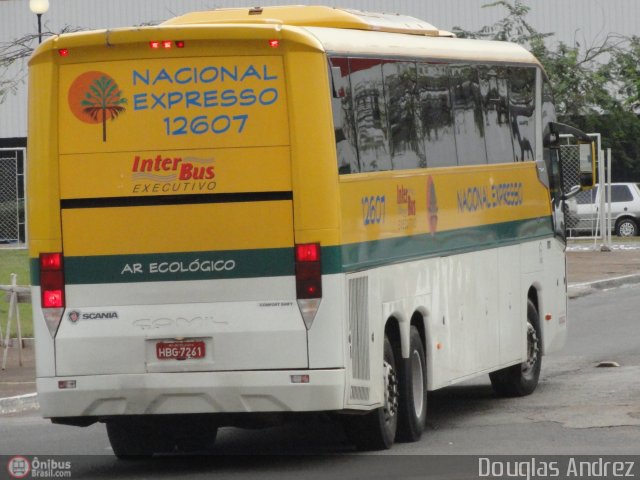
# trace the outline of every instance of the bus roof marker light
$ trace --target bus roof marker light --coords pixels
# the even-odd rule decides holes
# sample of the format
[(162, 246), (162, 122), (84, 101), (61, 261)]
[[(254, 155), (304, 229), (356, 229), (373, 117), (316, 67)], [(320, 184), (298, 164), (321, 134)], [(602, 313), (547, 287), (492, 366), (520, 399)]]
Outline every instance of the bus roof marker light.
[(170, 40), (165, 40), (163, 41), (162, 42), (162, 46), (164, 49), (168, 49), (172, 48), (173, 44), (174, 43)]
[(150, 48), (155, 49), (159, 49), (160, 47), (160, 42), (158, 41), (151, 41), (149, 42)]
[(272, 39), (268, 41), (270, 48), (278, 48), (280, 45), (280, 41), (277, 39)]
[(59, 56), (63, 57), (67, 57), (69, 54), (69, 50), (66, 48), (61, 48), (63, 49), (58, 49)]
[(177, 49), (178, 48), (184, 48), (185, 46), (185, 42), (183, 40), (179, 40), (174, 42)]

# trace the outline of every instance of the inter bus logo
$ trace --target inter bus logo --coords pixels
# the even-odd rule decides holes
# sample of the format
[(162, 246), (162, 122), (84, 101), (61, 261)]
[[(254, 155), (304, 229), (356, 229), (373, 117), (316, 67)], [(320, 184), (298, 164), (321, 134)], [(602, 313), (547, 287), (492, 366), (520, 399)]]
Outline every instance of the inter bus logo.
[(73, 82), (69, 89), (68, 100), (71, 111), (80, 121), (91, 124), (102, 124), (102, 141), (107, 142), (107, 120), (114, 120), (126, 110), (127, 101), (115, 80), (107, 74), (99, 71), (90, 71), (79, 75)]

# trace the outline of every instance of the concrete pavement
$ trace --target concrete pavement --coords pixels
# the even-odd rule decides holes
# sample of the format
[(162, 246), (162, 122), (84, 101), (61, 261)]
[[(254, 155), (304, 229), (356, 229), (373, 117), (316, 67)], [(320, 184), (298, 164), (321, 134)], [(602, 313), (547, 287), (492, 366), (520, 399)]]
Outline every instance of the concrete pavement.
[[(570, 298), (586, 295), (600, 289), (612, 288), (628, 284), (640, 283), (640, 242), (616, 244), (611, 252), (602, 252), (592, 241), (570, 242), (567, 253), (567, 266)], [(27, 338), (23, 352), (23, 366), (18, 365), (18, 354), (17, 341), (14, 347), (9, 347), (7, 369), (0, 372), (0, 415), (12, 414), (28, 410), (38, 410), (38, 405), (35, 384), (35, 365), (33, 341)], [(0, 353), (4, 353), (2, 348)]]

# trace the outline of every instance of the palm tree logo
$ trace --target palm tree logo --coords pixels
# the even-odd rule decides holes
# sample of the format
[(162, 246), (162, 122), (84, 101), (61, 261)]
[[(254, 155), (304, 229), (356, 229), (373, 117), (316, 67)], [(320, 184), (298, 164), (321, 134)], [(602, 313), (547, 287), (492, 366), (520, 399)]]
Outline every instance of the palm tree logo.
[(126, 110), (127, 101), (115, 80), (107, 74), (93, 71), (84, 73), (76, 78), (69, 89), (69, 104), (74, 115), (83, 122), (96, 124), (102, 123), (102, 141), (107, 142), (107, 120), (114, 120)]

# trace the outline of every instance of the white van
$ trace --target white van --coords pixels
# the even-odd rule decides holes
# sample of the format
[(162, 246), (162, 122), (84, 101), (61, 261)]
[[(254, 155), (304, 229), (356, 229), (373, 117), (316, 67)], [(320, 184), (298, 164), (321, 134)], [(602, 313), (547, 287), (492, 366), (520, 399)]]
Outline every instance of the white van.
[[(622, 237), (629, 237), (638, 235), (640, 226), (640, 190), (638, 184), (632, 183), (612, 183), (611, 188), (611, 220), (610, 227), (615, 234)], [(569, 201), (569, 211), (567, 217), (567, 229), (569, 233), (596, 233), (599, 228), (600, 189), (597, 184), (593, 189), (581, 192)]]

